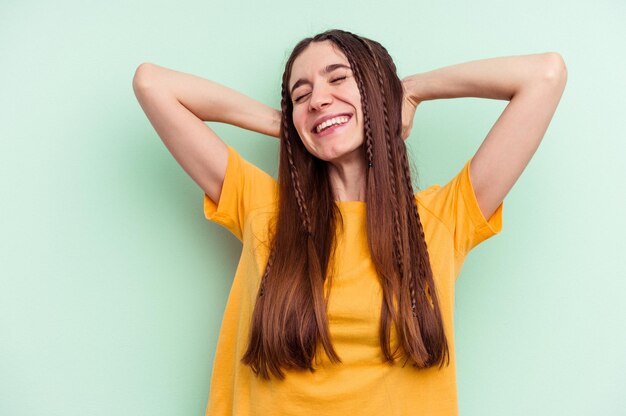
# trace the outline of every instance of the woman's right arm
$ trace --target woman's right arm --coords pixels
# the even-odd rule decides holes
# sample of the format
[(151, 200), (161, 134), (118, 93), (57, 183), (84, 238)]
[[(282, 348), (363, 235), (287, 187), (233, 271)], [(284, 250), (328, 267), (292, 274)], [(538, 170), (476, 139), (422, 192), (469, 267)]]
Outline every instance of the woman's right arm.
[(217, 205), (226, 171), (228, 156), (228, 150), (225, 144), (203, 121), (211, 121), (227, 123), (249, 130), (279, 138), (280, 134), (281, 112), (227, 87), (209, 80), (149, 63), (142, 63), (136, 70), (133, 80), (133, 89), (142, 108), (161, 139), (176, 160), (191, 177)]

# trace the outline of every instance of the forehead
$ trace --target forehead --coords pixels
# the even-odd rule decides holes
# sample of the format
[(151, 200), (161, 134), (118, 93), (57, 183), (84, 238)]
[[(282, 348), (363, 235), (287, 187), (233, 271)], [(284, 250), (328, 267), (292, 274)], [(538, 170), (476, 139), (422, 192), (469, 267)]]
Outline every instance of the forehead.
[(294, 81), (301, 78), (308, 78), (317, 73), (322, 69), (331, 64), (340, 63), (350, 66), (346, 57), (337, 45), (328, 40), (321, 42), (312, 42), (295, 60), (293, 64), (290, 78), (289, 85), (293, 85)]

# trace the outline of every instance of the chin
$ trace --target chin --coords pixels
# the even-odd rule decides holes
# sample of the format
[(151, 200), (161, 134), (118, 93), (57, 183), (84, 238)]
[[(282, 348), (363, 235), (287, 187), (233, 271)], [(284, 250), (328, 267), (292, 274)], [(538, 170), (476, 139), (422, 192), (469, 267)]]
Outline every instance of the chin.
[(362, 143), (358, 143), (360, 144), (341, 146), (335, 146), (317, 155), (318, 158), (330, 163), (347, 162), (353, 159), (363, 159), (364, 156), (362, 151), (363, 147)]
[(309, 153), (319, 159), (330, 163), (350, 160), (354, 157), (364, 157), (365, 154), (357, 156), (357, 152), (362, 151), (364, 141), (362, 136), (358, 138), (350, 137), (347, 135), (340, 135), (333, 137), (328, 137), (326, 141), (306, 136), (308, 138), (302, 141), (303, 145)]

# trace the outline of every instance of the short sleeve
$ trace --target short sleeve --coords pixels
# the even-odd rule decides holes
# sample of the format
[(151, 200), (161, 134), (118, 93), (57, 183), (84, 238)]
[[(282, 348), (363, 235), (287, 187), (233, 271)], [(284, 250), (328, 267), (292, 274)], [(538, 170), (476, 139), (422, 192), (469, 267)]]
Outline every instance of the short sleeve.
[(470, 175), (471, 157), (456, 176), (443, 186), (436, 185), (424, 191), (423, 201), (427, 208), (447, 226), (453, 236), (455, 252), (461, 255), (465, 255), (477, 245), (496, 234), (500, 233), (502, 229), (503, 201), (489, 219), (484, 218), (477, 201)]
[(247, 218), (251, 211), (258, 207), (270, 204), (275, 198), (277, 184), (274, 178), (242, 157), (232, 146), (226, 145), (228, 149), (228, 159), (226, 172), (218, 205), (205, 193), (204, 198), (204, 214), (206, 219), (221, 225), (230, 231), (242, 242), (243, 234)]

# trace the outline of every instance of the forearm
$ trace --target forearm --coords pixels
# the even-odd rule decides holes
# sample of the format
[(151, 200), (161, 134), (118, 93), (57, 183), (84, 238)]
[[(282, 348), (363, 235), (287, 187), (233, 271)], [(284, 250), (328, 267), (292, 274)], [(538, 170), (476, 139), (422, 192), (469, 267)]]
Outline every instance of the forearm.
[(471, 61), (408, 76), (403, 81), (411, 98), (417, 101), (422, 101), (446, 98), (473, 97), (509, 100), (521, 89), (539, 79), (552, 76), (562, 59), (558, 53), (548, 53), (500, 57)]
[(171, 94), (185, 107), (201, 120), (228, 123), (242, 128), (278, 138), (280, 137), (281, 112), (232, 89), (213, 81), (190, 74), (147, 63), (141, 65), (135, 76), (134, 82), (144, 89), (156, 88)]

